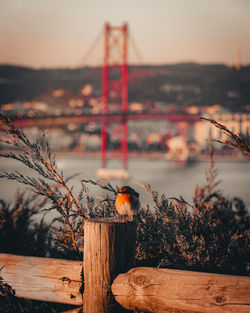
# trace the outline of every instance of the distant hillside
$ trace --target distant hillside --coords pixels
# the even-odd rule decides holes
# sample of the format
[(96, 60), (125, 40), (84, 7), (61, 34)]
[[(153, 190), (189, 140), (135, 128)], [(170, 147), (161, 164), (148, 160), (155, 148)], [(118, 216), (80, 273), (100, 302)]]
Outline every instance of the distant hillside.
[[(243, 67), (239, 70), (223, 65), (204, 65), (192, 63), (181, 64), (150, 66), (133, 66), (129, 67), (129, 101), (160, 101), (166, 103), (171, 103), (180, 106), (188, 106), (195, 105), (199, 106), (219, 104), (234, 111), (242, 111), (246, 105), (250, 105), (250, 66)], [(14, 66), (2, 65), (0, 68), (0, 104), (18, 101), (32, 100), (40, 94), (50, 89), (58, 88), (62, 88), (76, 94), (83, 85), (88, 84), (93, 84), (95, 95), (101, 95), (101, 86), (102, 72), (101, 68), (58, 69), (36, 69)], [(114, 82), (118, 74), (112, 71), (112, 79)]]

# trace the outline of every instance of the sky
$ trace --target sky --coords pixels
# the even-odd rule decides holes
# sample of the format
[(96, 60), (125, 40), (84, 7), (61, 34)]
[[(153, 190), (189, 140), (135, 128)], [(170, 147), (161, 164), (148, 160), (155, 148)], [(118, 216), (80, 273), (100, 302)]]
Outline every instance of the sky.
[[(104, 25), (107, 21), (113, 26), (121, 26), (124, 22), (128, 23), (130, 37), (136, 45), (140, 58), (136, 54), (130, 39), (128, 57), (129, 64), (164, 64), (184, 62), (213, 63), (221, 63), (233, 66), (236, 53), (240, 54), (242, 64), (250, 64), (250, 0), (125, 0), (4, 0), (0, 0), (0, 64), (13, 64), (38, 68), (92, 66), (101, 65), (103, 60), (103, 33)], [(94, 49), (88, 53), (96, 38), (100, 38)]]

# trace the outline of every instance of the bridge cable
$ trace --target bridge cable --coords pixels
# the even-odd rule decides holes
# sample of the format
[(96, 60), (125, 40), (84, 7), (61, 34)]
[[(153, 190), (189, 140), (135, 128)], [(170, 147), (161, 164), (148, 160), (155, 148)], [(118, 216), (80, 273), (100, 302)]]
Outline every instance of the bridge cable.
[(83, 67), (86, 66), (86, 62), (89, 57), (93, 52), (98, 44), (101, 40), (103, 36), (103, 30), (101, 30), (97, 35), (85, 53), (80, 60), (80, 61), (77, 65), (76, 67), (81, 67), (79, 66)]
[(135, 40), (134, 37), (133, 38), (131, 31), (129, 34), (129, 38), (133, 49), (139, 62), (140, 62), (140, 65), (144, 64), (144, 59), (143, 61), (142, 54), (140, 52), (140, 50), (139, 50)]

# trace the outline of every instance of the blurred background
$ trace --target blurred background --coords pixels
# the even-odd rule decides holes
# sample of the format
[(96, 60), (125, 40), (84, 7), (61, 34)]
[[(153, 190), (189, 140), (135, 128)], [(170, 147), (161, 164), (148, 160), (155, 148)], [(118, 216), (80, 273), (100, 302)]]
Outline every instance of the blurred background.
[[(80, 176), (72, 181), (76, 191), (79, 185), (79, 179), (107, 179), (112, 183), (119, 185), (129, 184), (142, 194), (143, 205), (149, 200), (135, 181), (151, 184), (154, 189), (171, 197), (183, 196), (187, 201), (191, 201), (195, 186), (205, 183), (205, 171), (209, 169), (208, 138), (220, 140), (226, 139), (221, 131), (205, 121), (200, 120), (200, 116), (214, 119), (235, 132), (244, 134), (249, 139), (250, 128), (250, 2), (246, 0), (190, 0), (120, 1), (74, 0), (70, 2), (63, 0), (44, 1), (18, 0), (3, 0), (0, 4), (0, 96), (1, 114), (8, 117), (32, 139), (42, 136), (41, 129), (45, 129), (52, 150), (56, 155), (59, 168), (69, 175), (76, 173)], [(238, 196), (249, 205), (250, 163), (243, 154), (218, 143), (213, 143), (216, 167), (219, 171), (220, 188), (230, 197)], [(0, 198), (11, 202), (17, 189), (22, 187), (14, 182), (1, 180)], [(0, 169), (7, 171), (19, 170), (26, 174), (33, 173), (12, 160), (1, 159)], [(8, 145), (0, 144), (1, 153), (9, 149)], [(91, 186), (93, 193), (98, 194), (103, 192)]]

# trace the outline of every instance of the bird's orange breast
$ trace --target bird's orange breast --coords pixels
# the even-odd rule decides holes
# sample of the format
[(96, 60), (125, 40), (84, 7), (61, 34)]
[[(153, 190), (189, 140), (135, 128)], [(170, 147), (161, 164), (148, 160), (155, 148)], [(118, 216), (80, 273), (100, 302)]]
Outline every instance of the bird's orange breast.
[(117, 198), (116, 200), (118, 205), (123, 205), (125, 203), (130, 203), (130, 199), (131, 195), (129, 194), (125, 194), (125, 193), (123, 194), (119, 194), (118, 193)]

